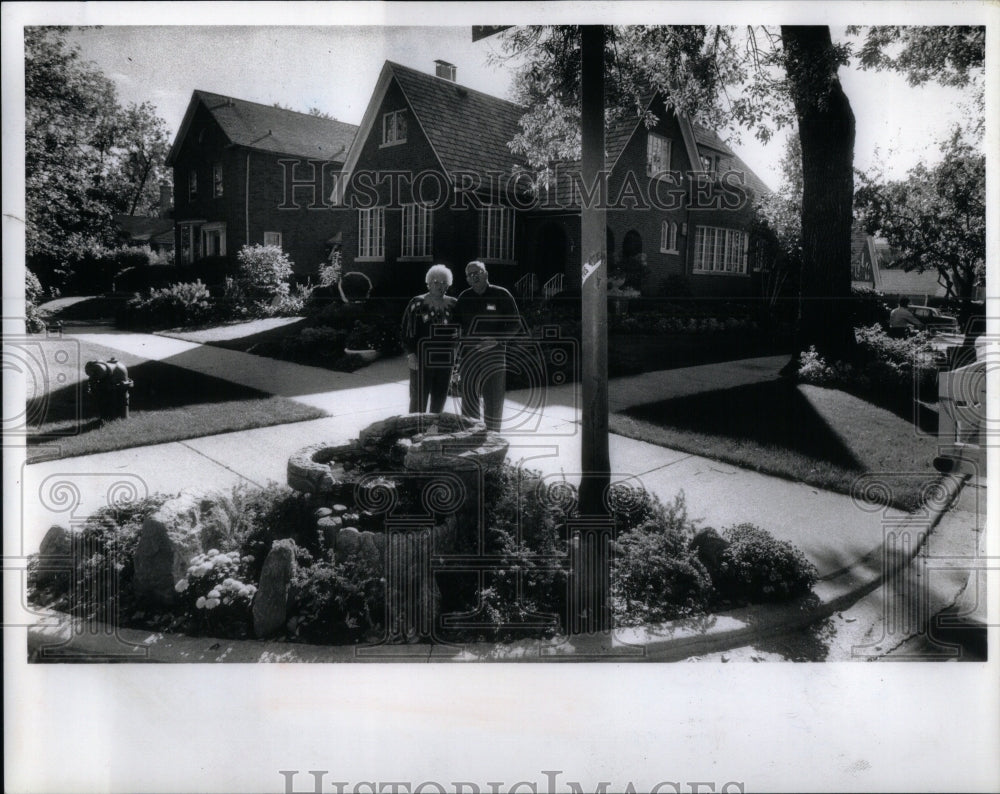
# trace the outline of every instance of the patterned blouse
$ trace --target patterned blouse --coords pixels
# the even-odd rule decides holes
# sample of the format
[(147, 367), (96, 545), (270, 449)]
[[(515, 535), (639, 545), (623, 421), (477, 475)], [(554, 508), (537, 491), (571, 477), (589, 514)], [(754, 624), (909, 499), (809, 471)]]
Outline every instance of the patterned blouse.
[(431, 336), (433, 328), (455, 325), (454, 316), (454, 311), (457, 299), (450, 296), (444, 296), (444, 307), (432, 307), (426, 300), (427, 295), (420, 295), (411, 299), (404, 312), (402, 323), (402, 342), (406, 353), (415, 353), (420, 341)]

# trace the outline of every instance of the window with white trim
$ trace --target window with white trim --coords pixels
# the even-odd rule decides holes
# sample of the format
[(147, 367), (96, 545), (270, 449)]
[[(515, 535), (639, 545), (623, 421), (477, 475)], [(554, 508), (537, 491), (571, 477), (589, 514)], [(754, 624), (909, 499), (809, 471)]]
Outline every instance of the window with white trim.
[(677, 223), (664, 220), (661, 224), (661, 231), (660, 252), (665, 253), (678, 253), (677, 245), (678, 227)]
[(188, 198), (192, 201), (197, 199), (198, 189), (197, 171), (193, 169), (189, 171), (188, 182)]
[(223, 171), (221, 163), (215, 163), (213, 166), (213, 197), (223, 197)]
[(407, 138), (407, 119), (405, 110), (398, 110), (383, 114), (382, 146), (405, 143)]
[(263, 244), (266, 246), (274, 246), (280, 248), (282, 247), (282, 232), (271, 232), (265, 231), (263, 234)]
[(384, 259), (384, 207), (375, 207), (373, 208), (359, 210), (359, 230), (358, 259)]
[(651, 175), (668, 171), (670, 167), (671, 140), (666, 137), (649, 131), (647, 139), (647, 175)]
[(745, 275), (747, 271), (748, 234), (744, 231), (715, 227), (697, 226), (695, 232), (693, 272)]
[(487, 206), (482, 209), (480, 216), (479, 241), (479, 254), (480, 258), (487, 261), (502, 262), (512, 262), (514, 250), (514, 214), (509, 208), (501, 206)]
[(417, 258), (432, 258), (433, 219), (432, 211), (426, 206), (418, 204), (405, 204), (402, 208), (402, 240), (401, 257), (410, 259)]

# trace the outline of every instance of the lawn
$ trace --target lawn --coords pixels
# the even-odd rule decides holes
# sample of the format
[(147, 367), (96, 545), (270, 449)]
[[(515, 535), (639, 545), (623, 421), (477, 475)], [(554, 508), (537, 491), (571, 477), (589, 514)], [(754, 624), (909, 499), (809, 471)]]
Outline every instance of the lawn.
[(865, 484), (876, 479), (894, 507), (912, 512), (922, 504), (924, 490), (939, 477), (931, 465), (937, 450), (937, 438), (926, 429), (919, 430), (910, 419), (843, 391), (776, 380), (671, 399), (633, 407), (609, 418), (611, 432), (835, 491), (849, 494), (859, 477), (865, 476)]
[[(79, 343), (79, 356), (75, 352), (76, 341), (71, 336), (73, 355), (53, 357), (46, 361), (46, 381), (60, 386), (28, 401), (29, 433), (27, 440), (27, 457), (29, 462), (76, 456), (317, 418), (325, 415), (322, 410), (168, 364), (118, 352), (98, 345)], [(135, 384), (131, 394), (131, 414), (127, 421), (114, 421), (101, 426), (96, 419), (86, 392), (87, 379), (82, 370), (83, 362), (96, 359), (106, 360), (113, 355), (125, 363)]]

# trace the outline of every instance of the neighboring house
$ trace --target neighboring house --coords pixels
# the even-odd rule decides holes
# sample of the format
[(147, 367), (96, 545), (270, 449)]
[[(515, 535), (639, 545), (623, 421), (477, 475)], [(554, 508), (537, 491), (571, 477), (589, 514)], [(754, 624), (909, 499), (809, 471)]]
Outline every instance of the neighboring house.
[(126, 215), (115, 215), (113, 220), (118, 231), (119, 239), (122, 244), (135, 247), (146, 247), (155, 252), (165, 254), (172, 254), (174, 249), (174, 223), (172, 219), (171, 198), (172, 188), (167, 184), (161, 184), (159, 215), (155, 217)]
[(937, 270), (906, 271), (900, 267), (893, 267), (896, 256), (885, 239), (866, 234), (862, 228), (856, 224), (852, 230), (852, 286), (872, 288), (893, 301), (905, 296), (913, 303), (925, 305), (935, 299), (943, 299), (948, 292), (939, 281)]
[(290, 257), (298, 274), (314, 273), (329, 254), (339, 214), (328, 200), (358, 127), (354, 125), (198, 90), (193, 95), (166, 162), (174, 169), (174, 214), (178, 265), (190, 264), (208, 256), (232, 259), (244, 244), (270, 244), (280, 246)]
[[(352, 221), (342, 224), (344, 270), (360, 270), (391, 291), (405, 293), (420, 289), (426, 268), (435, 261), (450, 265), (461, 288), (464, 263), (477, 257), (487, 263), (492, 281), (524, 293), (579, 287), (581, 275), (579, 190), (570, 189), (580, 172), (574, 164), (561, 166), (551, 191), (532, 198), (515, 174), (527, 164), (511, 153), (508, 143), (520, 130), (518, 121), (525, 110), (516, 104), (456, 84), (454, 66), (438, 60), (436, 76), (386, 61), (346, 162), (339, 199), (352, 214)], [(665, 112), (661, 99), (653, 97), (648, 105), (663, 119), (648, 131), (638, 118), (609, 126), (606, 139), (607, 197), (614, 207), (607, 212), (608, 246), (612, 270), (622, 270), (649, 295), (659, 294), (670, 276), (686, 278), (695, 294), (747, 295), (754, 284), (749, 227), (753, 215), (749, 196), (769, 190), (716, 134)]]

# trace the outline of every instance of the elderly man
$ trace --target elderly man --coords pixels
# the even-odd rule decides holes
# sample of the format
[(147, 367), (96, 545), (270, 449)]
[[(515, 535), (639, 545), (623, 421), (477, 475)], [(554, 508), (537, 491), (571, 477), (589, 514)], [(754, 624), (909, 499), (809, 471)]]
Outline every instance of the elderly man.
[(473, 260), (466, 265), (465, 273), (470, 286), (458, 296), (454, 317), (461, 325), (463, 340), (460, 349), (460, 374), (463, 416), (479, 419), (483, 418), (488, 429), (500, 431), (506, 385), (506, 339), (516, 335), (520, 329), (519, 313), (515, 301), (509, 290), (490, 284), (485, 263)]

